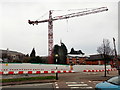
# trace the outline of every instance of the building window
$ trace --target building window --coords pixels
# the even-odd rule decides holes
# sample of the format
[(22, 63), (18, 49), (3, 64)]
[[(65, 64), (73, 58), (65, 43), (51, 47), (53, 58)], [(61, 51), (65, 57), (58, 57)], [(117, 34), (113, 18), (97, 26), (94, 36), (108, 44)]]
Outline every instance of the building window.
[(69, 62), (72, 62), (72, 60), (69, 60)]

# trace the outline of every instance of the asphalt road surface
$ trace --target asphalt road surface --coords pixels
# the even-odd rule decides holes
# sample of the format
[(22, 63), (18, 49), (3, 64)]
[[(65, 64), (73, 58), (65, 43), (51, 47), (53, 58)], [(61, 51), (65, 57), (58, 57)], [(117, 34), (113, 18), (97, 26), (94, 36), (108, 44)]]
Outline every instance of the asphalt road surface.
[(45, 89), (49, 90), (53, 90), (53, 83), (42, 83), (38, 84), (27, 84), (19, 85), (5, 86), (2, 87), (2, 90), (25, 90), (23, 89), (28, 90), (45, 90), (43, 89), (47, 90)]

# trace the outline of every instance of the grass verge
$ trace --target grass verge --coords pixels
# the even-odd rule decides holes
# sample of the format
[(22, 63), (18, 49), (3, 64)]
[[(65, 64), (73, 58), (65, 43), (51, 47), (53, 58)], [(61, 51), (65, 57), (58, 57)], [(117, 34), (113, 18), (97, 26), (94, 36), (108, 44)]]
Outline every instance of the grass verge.
[(17, 82), (22, 81), (35, 80), (42, 80), (55, 79), (55, 76), (44, 76), (40, 77), (33, 77), (21, 78), (9, 79), (0, 79), (0, 82), (4, 83), (9, 82)]

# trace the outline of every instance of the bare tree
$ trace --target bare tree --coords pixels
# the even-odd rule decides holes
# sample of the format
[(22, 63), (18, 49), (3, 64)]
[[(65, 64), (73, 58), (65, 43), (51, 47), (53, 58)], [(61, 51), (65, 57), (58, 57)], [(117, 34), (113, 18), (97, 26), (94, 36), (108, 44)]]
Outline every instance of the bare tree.
[(110, 46), (110, 41), (107, 39), (103, 39), (103, 41), (102, 45), (97, 48), (97, 52), (102, 55), (103, 60), (104, 58), (105, 71), (105, 75), (104, 75), (106, 78), (106, 65), (109, 60), (111, 55), (113, 55), (113, 51)]
[(110, 45), (110, 41), (107, 39), (103, 39), (103, 41), (102, 45), (97, 48), (97, 51), (98, 53), (104, 55), (102, 54), (109, 55), (107, 56), (113, 55), (113, 49), (111, 49)]

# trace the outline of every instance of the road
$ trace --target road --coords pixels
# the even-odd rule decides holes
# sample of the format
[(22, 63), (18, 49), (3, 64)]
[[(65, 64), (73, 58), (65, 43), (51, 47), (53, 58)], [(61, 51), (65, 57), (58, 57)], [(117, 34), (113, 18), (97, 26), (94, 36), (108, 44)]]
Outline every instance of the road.
[(23, 89), (28, 90), (42, 90), (40, 89), (44, 90), (43, 89), (47, 90), (45, 89), (49, 90), (53, 90), (53, 83), (41, 83), (43, 84), (39, 83), (41, 84), (29, 84), (19, 85), (5, 86), (2, 87), (2, 90), (25, 90)]
[[(42, 87), (42, 90), (45, 88), (51, 90), (49, 89), (54, 90), (60, 89), (63, 90), (61, 89), (71, 90), (72, 88), (72, 90), (76, 89), (74, 90), (78, 89), (81, 90), (79, 89), (86, 90), (94, 90), (96, 84), (103, 81), (108, 79), (113, 76), (116, 76), (117, 75), (117, 71), (110, 71), (108, 75), (107, 73), (107, 77), (104, 77), (104, 72), (86, 72), (70, 73), (61, 73), (58, 75), (59, 77), (57, 81), (56, 82), (46, 83), (39, 83), (29, 84), (29, 86), (27, 85), (26, 84), (22, 86), (23, 85), (13, 86), (9, 86), (9, 88), (17, 87), (18, 88), (27, 88), (29, 87), (29, 90), (31, 89), (30, 88), (35, 88), (30, 90), (34, 90), (41, 90)], [(6, 88), (1, 90), (8, 90), (6, 86), (3, 86), (3, 88)], [(44, 75), (49, 75), (47, 74), (41, 74)], [(55, 76), (55, 74), (50, 74), (53, 75)], [(18, 90), (20, 89), (16, 89)]]

